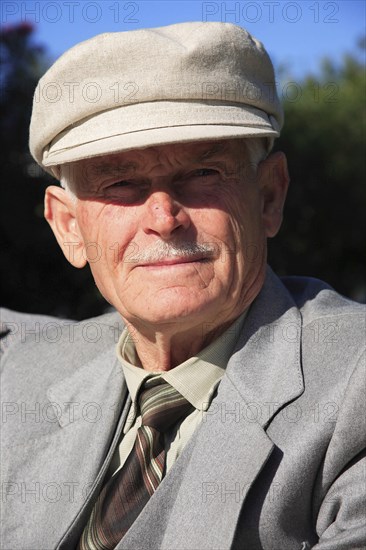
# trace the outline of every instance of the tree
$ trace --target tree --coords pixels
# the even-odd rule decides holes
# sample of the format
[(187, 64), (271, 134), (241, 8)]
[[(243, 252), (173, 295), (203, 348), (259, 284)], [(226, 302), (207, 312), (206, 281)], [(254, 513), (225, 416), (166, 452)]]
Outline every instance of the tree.
[(2, 171), (2, 208), (0, 224), (2, 239), (1, 284), (2, 292), (1, 301), (2, 305), (19, 311), (44, 313), (75, 318), (84, 318), (101, 312), (107, 305), (98, 292), (88, 269), (84, 270), (75, 270), (65, 260), (43, 215), (43, 199), (46, 186), (58, 183), (44, 172), (33, 160), (28, 149), (28, 131), (34, 90), (39, 79), (50, 64), (44, 49), (33, 43), (34, 30), (31, 24), (23, 23), (3, 29), (1, 37), (1, 100), (1, 149), (3, 154)]
[(279, 236), (270, 243), (270, 262), (278, 273), (307, 275), (321, 278), (328, 282), (340, 292), (355, 299), (365, 301), (366, 296), (365, 273), (365, 200), (366, 196), (364, 151), (365, 147), (365, 108), (364, 104), (365, 84), (364, 66), (355, 55), (346, 55), (340, 67), (325, 59), (319, 79), (309, 76), (299, 83), (284, 86), (288, 97), (284, 100), (285, 126), (276, 148), (287, 152), (291, 182), (285, 213), (284, 223)]

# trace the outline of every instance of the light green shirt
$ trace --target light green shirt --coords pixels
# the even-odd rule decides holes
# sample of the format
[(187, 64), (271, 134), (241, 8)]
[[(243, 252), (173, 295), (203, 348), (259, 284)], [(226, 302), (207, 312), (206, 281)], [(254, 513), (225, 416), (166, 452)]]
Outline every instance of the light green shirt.
[(141, 368), (133, 340), (126, 329), (122, 333), (117, 346), (117, 357), (121, 363), (132, 402), (123, 431), (123, 436), (112, 460), (108, 476), (114, 475), (123, 465), (133, 447), (138, 428), (141, 424), (141, 415), (138, 414), (136, 400), (140, 388), (146, 378), (153, 376), (160, 377), (170, 384), (186, 398), (195, 408), (191, 413), (165, 434), (166, 460), (166, 471), (170, 469), (194, 431), (201, 421), (211, 402), (214, 393), (223, 375), (230, 357), (243, 327), (246, 310), (225, 332), (199, 353), (169, 371), (164, 372), (152, 373)]

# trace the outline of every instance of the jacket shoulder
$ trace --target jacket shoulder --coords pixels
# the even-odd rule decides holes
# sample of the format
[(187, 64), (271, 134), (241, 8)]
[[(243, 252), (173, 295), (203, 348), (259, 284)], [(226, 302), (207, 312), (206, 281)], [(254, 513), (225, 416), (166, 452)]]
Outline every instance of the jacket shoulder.
[(304, 325), (316, 319), (324, 317), (355, 316), (365, 320), (366, 312), (366, 306), (343, 296), (326, 283), (316, 278), (304, 277), (297, 277), (282, 277), (281, 280), (284, 285), (302, 314)]
[(63, 320), (50, 316), (38, 314), (32, 314), (11, 310), (7, 308), (0, 308), (0, 356), (6, 352), (11, 347), (26, 339), (32, 332), (36, 335), (37, 333), (40, 335), (43, 328), (49, 323), (66, 323), (70, 320), (65, 319)]
[(121, 318), (116, 311), (81, 321), (77, 321), (49, 316), (23, 313), (1, 308), (0, 354), (4, 360), (9, 357), (21, 360), (26, 357), (37, 357), (37, 362), (42, 363), (43, 358), (49, 358), (56, 354), (70, 360), (77, 355), (83, 355), (85, 360), (90, 359), (118, 341), (119, 336), (124, 326)]

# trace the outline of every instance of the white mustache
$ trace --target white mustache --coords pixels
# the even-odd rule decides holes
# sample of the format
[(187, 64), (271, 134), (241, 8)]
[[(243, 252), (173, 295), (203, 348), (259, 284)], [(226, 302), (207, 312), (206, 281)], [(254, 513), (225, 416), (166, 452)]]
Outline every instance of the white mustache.
[(191, 242), (175, 243), (169, 243), (159, 242), (158, 244), (140, 253), (134, 254), (133, 257), (129, 256), (129, 262), (135, 263), (152, 263), (164, 260), (172, 259), (177, 257), (186, 258), (201, 256), (210, 257), (218, 253), (218, 246), (211, 243), (206, 243), (200, 244)]

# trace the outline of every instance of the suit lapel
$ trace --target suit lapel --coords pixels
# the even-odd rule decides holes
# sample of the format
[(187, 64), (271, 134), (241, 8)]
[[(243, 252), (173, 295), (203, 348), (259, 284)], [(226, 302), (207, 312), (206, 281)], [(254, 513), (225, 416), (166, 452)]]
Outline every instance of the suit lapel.
[[(58, 419), (64, 435), (62, 444), (71, 451), (77, 458), (71, 462), (75, 464), (74, 479), (82, 479), (88, 491), (84, 491), (83, 498), (70, 516), (69, 527), (57, 546), (59, 550), (74, 547), (77, 543), (81, 532), (91, 512), (95, 497), (99, 492), (106, 472), (121, 434), (129, 408), (130, 403), (121, 365), (116, 358), (114, 347), (103, 353), (93, 361), (79, 368), (74, 374), (49, 388), (47, 395), (51, 402), (61, 408), (62, 414)], [(80, 432), (78, 441), (71, 433), (69, 438), (66, 433), (69, 429), (72, 416), (70, 409), (75, 403), (79, 403), (83, 413), (78, 416), (77, 422)], [(83, 457), (81, 461), (77, 459), (81, 455)]]
[(47, 391), (47, 396), (54, 408), (60, 427), (64, 428), (71, 424), (81, 422), (87, 425), (94, 424), (93, 432), (105, 432), (106, 426), (110, 425), (111, 420), (119, 411), (121, 396), (125, 391), (125, 386), (122, 368), (115, 356), (115, 350), (112, 348), (100, 354), (97, 358), (83, 365), (68, 377), (50, 386)]
[[(9, 456), (3, 478), (12, 483), (12, 487), (19, 488), (19, 493), (8, 499), (3, 511), (5, 525), (4, 540), (20, 546), (54, 548), (83, 507), (98, 479), (101, 471), (107, 462), (106, 455), (110, 449), (120, 412), (126, 400), (127, 391), (121, 369), (116, 359), (113, 346), (73, 371), (71, 375), (48, 387), (46, 398), (41, 387), (37, 398), (37, 405), (42, 412), (40, 420), (21, 426), (25, 436), (21, 451), (12, 452), (11, 444), (6, 451)], [(53, 372), (59, 374), (56, 362), (61, 362), (57, 357), (48, 370), (48, 375)], [(30, 517), (34, 528), (29, 528)]]
[(279, 279), (269, 269), (264, 287), (252, 306), (247, 317), (242, 335), (237, 344), (237, 348), (229, 361), (226, 373), (249, 407), (246, 413), (249, 420), (255, 420), (263, 427), (267, 426), (273, 416), (287, 403), (302, 394), (304, 389), (301, 361), (301, 345), (302, 323), (301, 314), (287, 291)]
[(211, 408), (172, 469), (117, 549), (146, 548), (185, 550), (198, 548), (208, 550), (229, 548), (243, 501), (252, 483), (270, 454), (273, 445), (262, 428), (256, 423), (242, 423), (237, 413), (243, 402), (242, 398), (228, 378), (220, 385), (218, 393)]
[(273, 415), (285, 404), (302, 393), (303, 387), (300, 360), (300, 344), (301, 322), (300, 314), (279, 280), (269, 271), (264, 287), (247, 316), (244, 332), (230, 361), (215, 398), (200, 425), (175, 464), (132, 527), (117, 548), (121, 549), (144, 548), (157, 548), (166, 550), (227, 549), (231, 547), (243, 503), (256, 478), (270, 456), (274, 446), (265, 429)]

